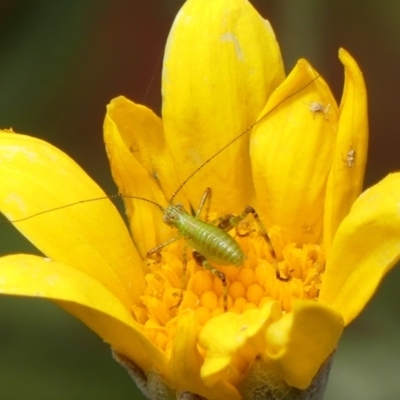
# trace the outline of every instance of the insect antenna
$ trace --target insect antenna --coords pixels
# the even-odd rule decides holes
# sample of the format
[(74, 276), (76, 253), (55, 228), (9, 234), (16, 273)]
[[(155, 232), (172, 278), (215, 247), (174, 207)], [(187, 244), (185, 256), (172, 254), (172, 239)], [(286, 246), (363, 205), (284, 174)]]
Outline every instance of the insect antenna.
[[(181, 183), (169, 199), (168, 203), (172, 205), (176, 196), (191, 179), (210, 162), (234, 143), (251, 130), (264, 119), (279, 107), (280, 105), (305, 89), (318, 79), (321, 75), (318, 75), (304, 86), (295, 92), (291, 94), (282, 101), (277, 104), (270, 110), (266, 114), (262, 116), (238, 135), (231, 140), (198, 167)], [(16, 223), (25, 221), (37, 216), (50, 212), (70, 207), (79, 204), (108, 199), (114, 199), (118, 197), (141, 200), (154, 205), (164, 212), (165, 208), (153, 201), (146, 198), (118, 193), (118, 194), (83, 200), (56, 207), (35, 213), (28, 216), (10, 221), (7, 223)], [(1, 226), (6, 223), (0, 223)]]
[(0, 225), (12, 223), (17, 223), (22, 222), (41, 215), (51, 212), (63, 209), (68, 208), (75, 205), (86, 203), (103, 200), (108, 199), (123, 198), (136, 199), (144, 201), (154, 205), (158, 208), (164, 213), (164, 208), (159, 204), (153, 201), (146, 198), (118, 193), (118, 194), (111, 195), (94, 198), (90, 199), (82, 200), (49, 209), (35, 213), (25, 217), (5, 222), (0, 223)]
[(174, 199), (177, 195), (183, 188), (192, 178), (195, 175), (209, 163), (220, 154), (252, 129), (281, 105), (281, 104), (285, 102), (305, 89), (318, 79), (321, 75), (318, 75), (314, 78), (304, 86), (295, 92), (291, 94), (282, 101), (275, 105), (274, 107), (248, 127), (237, 136), (230, 141), (221, 148), (190, 174), (179, 186), (173, 194), (169, 200), (169, 204), (173, 204)]
[(165, 208), (163, 207), (159, 204), (153, 201), (146, 198), (135, 196), (123, 194), (120, 193), (111, 197), (119, 197), (124, 198), (141, 200), (146, 202), (152, 204), (158, 208), (163, 212), (165, 211)]

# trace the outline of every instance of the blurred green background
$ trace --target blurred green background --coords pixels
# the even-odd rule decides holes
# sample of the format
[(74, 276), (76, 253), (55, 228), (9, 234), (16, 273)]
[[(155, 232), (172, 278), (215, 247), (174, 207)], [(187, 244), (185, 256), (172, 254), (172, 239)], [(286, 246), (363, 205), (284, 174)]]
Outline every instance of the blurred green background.
[[(102, 126), (106, 104), (114, 97), (121, 94), (151, 107), (159, 113), (161, 55), (170, 26), (182, 0), (0, 0), (0, 126), (46, 139), (72, 155), (108, 193), (116, 192), (108, 170), (102, 137)], [(399, 105), (400, 83), (400, 1), (389, 1), (254, 0), (253, 5), (272, 23), (281, 46), (288, 72), (299, 57), (307, 58), (331, 85), (338, 100), (342, 91), (343, 71), (337, 57), (337, 50), (342, 45), (355, 57), (364, 72), (369, 95), (371, 136), (366, 186), (376, 183), (391, 171), (400, 170), (400, 118)], [(125, 371), (111, 359), (109, 347), (83, 325), (49, 302), (12, 298), (0, 298), (0, 400), (41, 399), (141, 399)], [(336, 355), (325, 400), (347, 399), (351, 400), (400, 399), (400, 271), (393, 270), (384, 281), (375, 297), (364, 312), (345, 332)], [(2, 226), (0, 232), (1, 254), (16, 252), (34, 252), (33, 248), (10, 227)]]

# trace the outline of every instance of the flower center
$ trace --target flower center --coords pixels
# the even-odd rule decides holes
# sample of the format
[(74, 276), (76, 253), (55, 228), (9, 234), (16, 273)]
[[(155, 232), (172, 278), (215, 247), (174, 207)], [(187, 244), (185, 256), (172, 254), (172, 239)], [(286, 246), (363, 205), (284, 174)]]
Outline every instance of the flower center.
[[(305, 244), (301, 246), (285, 241), (278, 227), (274, 227), (269, 231), (278, 259), (279, 278), (267, 244), (254, 225), (248, 223), (238, 229), (234, 236), (247, 258), (242, 266), (214, 266), (226, 276), (228, 299), (227, 312), (241, 313), (252, 308), (260, 308), (271, 299), (279, 301), (283, 311), (290, 312), (294, 299), (314, 299), (318, 297), (325, 261), (324, 253), (320, 246), (315, 244)], [(133, 312), (136, 320), (141, 323), (150, 339), (167, 353), (180, 316), (186, 309), (192, 309), (197, 313), (200, 324), (204, 324), (208, 319), (224, 312), (223, 284), (220, 278), (196, 264), (189, 251), (187, 255), (186, 273), (184, 273), (183, 239), (165, 248), (161, 254), (160, 261), (149, 261), (145, 292), (141, 298), (142, 304), (134, 305)]]

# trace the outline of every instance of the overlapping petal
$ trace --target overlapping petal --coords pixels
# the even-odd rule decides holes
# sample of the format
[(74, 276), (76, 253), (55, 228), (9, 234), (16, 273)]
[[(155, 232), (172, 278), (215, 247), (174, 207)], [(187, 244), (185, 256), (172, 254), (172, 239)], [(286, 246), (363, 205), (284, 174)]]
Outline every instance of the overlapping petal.
[(321, 365), (335, 349), (344, 327), (343, 319), (340, 314), (329, 307), (310, 301), (298, 301), (292, 312), (282, 315), (277, 302), (272, 301), (260, 309), (249, 310), (240, 315), (231, 313), (227, 313), (208, 321), (200, 333), (199, 338), (200, 345), (206, 349), (206, 353), (204, 363), (201, 369), (203, 380), (210, 385), (222, 380), (239, 381), (245, 371), (240, 371), (240, 366), (245, 366), (260, 355), (273, 371), (290, 385), (297, 388), (304, 389), (308, 387)]
[[(142, 262), (116, 209), (100, 188), (74, 161), (61, 151), (47, 143), (35, 138), (3, 131), (0, 135), (0, 186), (1, 210), (11, 221), (40, 213), (33, 218), (15, 223), (16, 227), (38, 248), (48, 257), (57, 262), (73, 266), (93, 277), (106, 287), (128, 307), (131, 302), (137, 300), (144, 287)], [(52, 209), (84, 200), (102, 198), (102, 200), (85, 202), (57, 210)]]
[(349, 211), (352, 204), (362, 191), (368, 148), (368, 130), (367, 97), (365, 84), (362, 73), (355, 61), (345, 50), (341, 49), (339, 53), (339, 57), (345, 68), (345, 81), (343, 95), (340, 107), (340, 118), (333, 162), (329, 177), (326, 194), (324, 216), (324, 244), (328, 253), (332, 241), (338, 227)]
[[(163, 117), (166, 139), (179, 172), (181, 182), (199, 166), (255, 121), (271, 92), (284, 78), (283, 67), (277, 42), (269, 23), (261, 18), (247, 0), (218, 0), (206, 3), (194, 0), (188, 0), (178, 14), (171, 30), (166, 48), (163, 71)], [(248, 140), (240, 140), (218, 156), (218, 168), (212, 168), (214, 196), (212, 207), (221, 213), (241, 211), (253, 196), (253, 191), (248, 153)], [(205, 188), (210, 185), (210, 168), (205, 167), (185, 189), (191, 201), (197, 202)], [(240, 160), (240, 168), (232, 169), (232, 160)]]
[(346, 325), (350, 323), (361, 311), (372, 296), (380, 282), (388, 271), (395, 265), (400, 258), (400, 172), (390, 175), (363, 193), (355, 202), (350, 211), (341, 224), (335, 236), (327, 263), (319, 299), (320, 301), (333, 307), (343, 315)]
[(204, 361), (201, 370), (201, 375), (205, 383), (210, 386), (215, 384), (220, 381), (226, 380), (239, 382), (241, 377), (245, 371), (240, 368), (245, 368), (251, 361), (265, 350), (266, 344), (265, 332), (270, 325), (281, 317), (282, 313), (277, 302), (271, 300), (261, 309), (256, 309), (248, 310), (242, 314), (226, 313), (210, 320), (205, 324), (199, 335), (199, 343), (206, 351)]
[(171, 230), (162, 222), (162, 211), (153, 204), (140, 200), (133, 199), (128, 196), (137, 196), (155, 202), (163, 207), (167, 206), (167, 199), (164, 193), (170, 193), (177, 188), (178, 184), (171, 157), (166, 147), (161, 119), (146, 107), (136, 104), (123, 97), (118, 97), (111, 102), (108, 107), (104, 125), (104, 137), (113, 177), (119, 188), (120, 193), (127, 196), (124, 200), (133, 238), (143, 258), (148, 250), (163, 242), (171, 234)]
[(343, 316), (332, 308), (312, 301), (300, 301), (295, 304), (292, 312), (286, 314), (279, 320), (269, 327), (266, 334), (267, 347), (264, 356), (273, 370), (277, 371), (282, 378), (291, 386), (301, 389), (305, 389), (310, 385), (312, 380), (323, 363), (334, 351), (344, 328)]
[(0, 258), (0, 294), (26, 296), (34, 298), (44, 298), (52, 300), (85, 323), (117, 351), (125, 355), (146, 371), (153, 369), (163, 372), (167, 376), (167, 361), (165, 355), (154, 346), (143, 334), (139, 326), (133, 319), (128, 310), (117, 296), (91, 276), (73, 267), (55, 262), (45, 258), (28, 255), (14, 255)]
[[(321, 236), (326, 184), (331, 164), (336, 137), (336, 129), (338, 114), (336, 103), (326, 83), (305, 60), (300, 60), (286, 80), (271, 96), (260, 116), (268, 115), (253, 130), (250, 147), (254, 181), (259, 210), (267, 227), (278, 225), (283, 229), (285, 237), (299, 244), (317, 241)], [(325, 107), (329, 106), (329, 114), (323, 115), (313, 113), (310, 106), (313, 102)]]
[(176, 339), (172, 351), (170, 362), (170, 367), (171, 375), (174, 380), (174, 387), (186, 391), (198, 394), (210, 400), (222, 400), (227, 399), (238, 400), (241, 398), (236, 388), (231, 384), (224, 380), (220, 380), (213, 385), (209, 385), (201, 378), (201, 370), (203, 362), (203, 358), (200, 354), (198, 348), (198, 344), (199, 324), (195, 312), (189, 312), (181, 317), (177, 329)]

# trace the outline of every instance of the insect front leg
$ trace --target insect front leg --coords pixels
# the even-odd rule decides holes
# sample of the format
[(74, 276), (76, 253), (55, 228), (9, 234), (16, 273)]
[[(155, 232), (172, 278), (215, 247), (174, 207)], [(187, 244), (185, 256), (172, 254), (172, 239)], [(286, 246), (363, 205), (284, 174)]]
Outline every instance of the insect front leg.
[[(187, 259), (188, 244), (185, 242), (182, 259), (182, 266), (181, 289), (178, 296), (179, 296), (177, 304), (171, 307), (170, 309), (177, 308), (181, 305), (183, 298), (183, 289), (186, 283)], [(155, 247), (147, 252), (147, 258), (159, 261), (160, 257), (160, 251), (165, 247), (182, 238), (178, 236), (170, 239), (166, 241)]]
[(179, 235), (178, 237), (174, 237), (160, 244), (148, 251), (146, 255), (147, 257), (148, 258), (154, 260), (159, 261), (160, 255), (160, 251), (165, 247), (180, 239)]
[(200, 266), (206, 269), (216, 276), (221, 280), (223, 289), (223, 297), (224, 311), (227, 311), (228, 298), (227, 297), (227, 283), (225, 274), (220, 271), (207, 261), (207, 259), (203, 255), (196, 251), (193, 251), (193, 257), (196, 263)]

